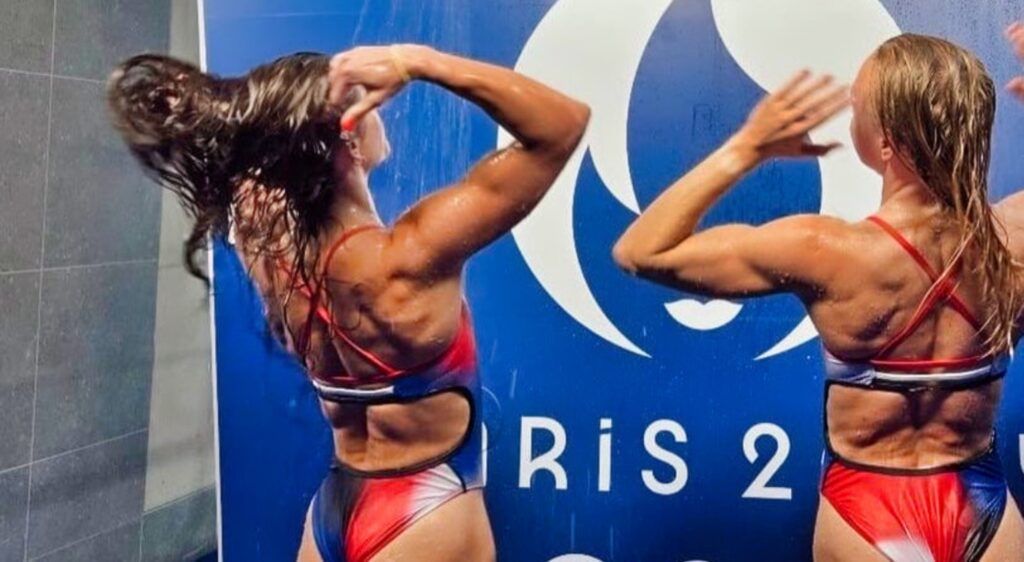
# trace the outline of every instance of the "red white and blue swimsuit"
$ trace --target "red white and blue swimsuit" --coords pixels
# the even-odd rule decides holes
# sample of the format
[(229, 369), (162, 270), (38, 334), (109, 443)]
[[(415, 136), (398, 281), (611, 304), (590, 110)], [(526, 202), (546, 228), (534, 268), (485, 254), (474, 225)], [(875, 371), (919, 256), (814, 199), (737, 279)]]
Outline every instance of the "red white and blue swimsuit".
[[(332, 336), (379, 370), (377, 376), (356, 378), (345, 374), (329, 376), (311, 372), (312, 383), (321, 399), (339, 403), (356, 403), (366, 405), (409, 402), (445, 392), (455, 392), (465, 397), (470, 406), (470, 417), (463, 439), (447, 453), (413, 466), (377, 471), (361, 471), (337, 459), (315, 495), (311, 506), (312, 528), (318, 550), (324, 562), (366, 562), (415, 522), (448, 501), (470, 490), (483, 487), (482, 456), (482, 429), (477, 410), (480, 393), (476, 346), (468, 308), (464, 307), (458, 333), (444, 353), (424, 365), (406, 369), (392, 367), (352, 340), (334, 321), (330, 311), (320, 303), (320, 293), (300, 284), (297, 288), (309, 299), (313, 314), (329, 327)], [(334, 244), (327, 255), (327, 264), (336, 250), (354, 235), (376, 227), (364, 227), (350, 230)], [(294, 338), (296, 350), (301, 350), (310, 337), (311, 321), (300, 338)]]
[[(865, 465), (840, 457), (832, 448), (825, 425), (826, 444), (821, 485), (821, 494), (851, 527), (889, 559), (895, 562), (974, 562), (980, 559), (998, 528), (1007, 502), (1007, 484), (993, 443), (981, 454), (954, 464), (922, 469), (899, 469)], [(977, 330), (982, 326), (956, 293), (956, 284), (952, 277), (956, 264), (940, 276), (920, 252), (896, 230), (880, 218), (870, 217), (870, 221), (884, 230), (917, 262), (934, 283), (907, 325), (870, 360), (845, 361), (825, 350), (826, 390), (834, 384), (906, 393), (928, 388), (967, 388), (987, 384), (1003, 376), (1008, 364), (1008, 356), (985, 356), (932, 360), (890, 359), (890, 353), (906, 340), (939, 305), (950, 306)]]

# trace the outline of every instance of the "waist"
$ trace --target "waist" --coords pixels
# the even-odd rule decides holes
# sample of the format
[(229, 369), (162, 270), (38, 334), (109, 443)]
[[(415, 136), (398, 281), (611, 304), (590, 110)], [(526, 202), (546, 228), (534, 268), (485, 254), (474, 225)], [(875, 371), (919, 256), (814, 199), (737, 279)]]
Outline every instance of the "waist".
[(1002, 385), (998, 380), (988, 384), (965, 389), (931, 388), (912, 392), (852, 387), (830, 384), (826, 392), (825, 419), (826, 443), (829, 449), (845, 458), (862, 464), (895, 468), (917, 469), (954, 464), (973, 457), (990, 448)]
[(461, 447), (472, 433), (477, 419), (476, 402), (466, 390), (449, 390), (409, 401), (371, 404), (346, 402), (321, 401), (323, 412), (332, 429), (336, 460), (354, 473), (392, 475), (416, 470), (436, 464)]
[(996, 439), (994, 433), (983, 448), (961, 457), (951, 457), (938, 462), (904, 464), (887, 462), (869, 458), (851, 457), (840, 453), (833, 449), (828, 442), (822, 458), (822, 467), (823, 475), (834, 463), (861, 472), (894, 476), (922, 476), (961, 472), (967, 470), (979, 470), (1005, 481), (1000, 457), (996, 445)]

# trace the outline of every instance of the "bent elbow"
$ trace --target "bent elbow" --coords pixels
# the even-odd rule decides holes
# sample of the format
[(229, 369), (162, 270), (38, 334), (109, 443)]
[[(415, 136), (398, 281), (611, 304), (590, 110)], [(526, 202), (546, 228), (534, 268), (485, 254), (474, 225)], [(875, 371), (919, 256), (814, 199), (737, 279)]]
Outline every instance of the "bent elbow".
[(576, 146), (581, 141), (590, 123), (592, 115), (592, 111), (589, 105), (581, 102), (575, 102), (573, 108), (572, 115), (572, 119), (575, 141)]
[(612, 248), (612, 256), (613, 260), (619, 268), (634, 276), (641, 275), (645, 268), (643, 266), (644, 260), (640, 252), (636, 249), (632, 243), (625, 238), (620, 238)]
[(570, 119), (577, 137), (581, 139), (587, 128), (591, 119), (592, 113), (590, 106), (582, 102), (574, 101), (570, 113)]
[(591, 109), (587, 104), (574, 100), (568, 104), (568, 108), (563, 117), (565, 121), (564, 126), (564, 131), (561, 137), (563, 141), (559, 147), (560, 156), (567, 160), (576, 150), (584, 137), (591, 118)]

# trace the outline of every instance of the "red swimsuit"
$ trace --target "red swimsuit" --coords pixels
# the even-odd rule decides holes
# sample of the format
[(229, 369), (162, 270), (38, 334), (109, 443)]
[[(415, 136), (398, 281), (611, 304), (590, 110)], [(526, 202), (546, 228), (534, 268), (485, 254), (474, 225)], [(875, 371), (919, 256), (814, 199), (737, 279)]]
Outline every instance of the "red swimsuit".
[[(1006, 504), (1007, 485), (994, 444), (981, 454), (951, 465), (922, 469), (898, 469), (865, 465), (841, 458), (832, 448), (826, 427), (826, 450), (823, 460), (822, 495), (848, 524), (893, 562), (974, 562), (980, 559), (998, 528)], [(942, 276), (934, 270), (921, 253), (891, 226), (879, 218), (871, 216), (870, 221), (882, 228), (917, 262), (933, 283), (909, 323), (873, 359), (866, 361), (844, 361), (825, 351), (828, 387), (835, 384), (907, 393), (926, 388), (965, 388), (989, 383), (1005, 374), (1008, 358), (983, 355), (969, 357), (931, 360), (891, 359), (888, 355), (909, 337), (940, 304), (949, 305), (978, 331), (982, 327), (956, 293), (956, 284), (951, 277), (957, 266), (956, 261)]]
[[(477, 410), (480, 392), (475, 340), (468, 308), (464, 306), (459, 330), (446, 351), (434, 360), (413, 368), (396, 368), (355, 342), (334, 320), (332, 313), (321, 301), (321, 285), (313, 289), (303, 282), (293, 286), (310, 301), (311, 311), (301, 336), (292, 340), (299, 354), (308, 350), (314, 320), (319, 318), (328, 328), (332, 336), (378, 370), (375, 376), (357, 378), (345, 373), (308, 373), (320, 399), (341, 403), (380, 404), (411, 401), (446, 392), (455, 392), (465, 397), (470, 406), (470, 418), (463, 439), (446, 453), (415, 465), (375, 471), (358, 470), (337, 459), (314, 497), (311, 508), (313, 533), (321, 558), (326, 562), (366, 562), (417, 521), (455, 497), (484, 485), (482, 461), (482, 427)], [(354, 235), (380, 227), (366, 226), (349, 230), (332, 245), (324, 263), (329, 263), (337, 250)], [(293, 272), (281, 267), (293, 279)]]

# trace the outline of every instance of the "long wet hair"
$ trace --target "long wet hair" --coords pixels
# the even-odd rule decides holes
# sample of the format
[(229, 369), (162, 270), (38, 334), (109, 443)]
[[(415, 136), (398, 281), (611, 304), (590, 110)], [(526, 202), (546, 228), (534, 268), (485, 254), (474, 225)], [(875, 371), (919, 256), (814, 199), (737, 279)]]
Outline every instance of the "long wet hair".
[(984, 325), (985, 344), (990, 353), (1011, 352), (1024, 298), (1021, 281), (1021, 265), (1015, 262), (1004, 242), (1005, 233), (994, 217), (987, 195), (992, 133), (996, 104), (996, 88), (983, 63), (970, 52), (942, 39), (912, 34), (905, 34), (886, 41), (874, 54), (874, 87), (871, 102), (886, 137), (900, 158), (917, 173), (962, 231), (959, 251), (970, 250), (970, 261), (974, 274), (980, 275), (983, 303), (989, 315)]
[[(299, 272), (313, 271), (318, 253), (318, 237), (328, 220), (334, 193), (332, 154), (340, 135), (337, 112), (328, 106), (328, 57), (320, 54), (302, 53), (283, 57), (237, 78), (222, 78), (203, 72), (192, 64), (171, 57), (149, 54), (132, 57), (119, 65), (108, 79), (107, 98), (114, 125), (142, 166), (162, 184), (175, 193), (194, 224), (184, 244), (184, 262), (190, 274), (209, 282), (197, 260), (211, 234), (226, 234), (244, 196), (247, 218), (234, 225), (257, 252), (291, 254)], [(287, 248), (282, 247), (281, 233), (286, 233)], [(248, 184), (256, 189), (239, 189)]]

